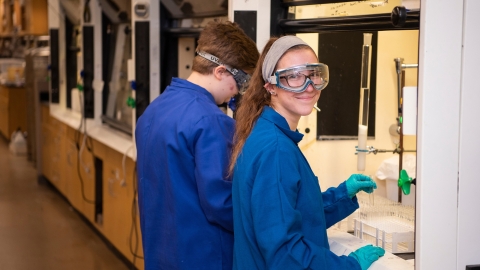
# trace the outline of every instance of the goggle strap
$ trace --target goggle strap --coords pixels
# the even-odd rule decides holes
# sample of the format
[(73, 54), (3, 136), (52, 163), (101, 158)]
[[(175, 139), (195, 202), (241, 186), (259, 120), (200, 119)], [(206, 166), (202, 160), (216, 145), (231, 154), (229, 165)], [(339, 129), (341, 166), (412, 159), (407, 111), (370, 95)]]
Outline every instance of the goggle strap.
[(276, 85), (277, 83), (277, 76), (273, 75), (275, 76), (270, 76), (269, 81), (269, 83)]
[(197, 54), (202, 57), (218, 65), (224, 66), (232, 75), (236, 75), (238, 72), (238, 70), (227, 65), (221, 62), (218, 57), (203, 51), (197, 51)]

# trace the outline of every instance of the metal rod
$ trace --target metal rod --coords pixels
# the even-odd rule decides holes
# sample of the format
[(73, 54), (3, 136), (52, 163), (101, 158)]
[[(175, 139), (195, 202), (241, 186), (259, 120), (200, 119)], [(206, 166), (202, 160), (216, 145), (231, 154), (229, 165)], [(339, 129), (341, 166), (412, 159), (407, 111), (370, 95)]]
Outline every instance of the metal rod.
[(283, 5), (290, 6), (300, 6), (304, 5), (323, 4), (335, 3), (346, 2), (353, 2), (356, 0), (344, 0), (340, 1), (336, 0), (283, 0)]
[[(403, 106), (402, 101), (403, 93), (402, 93), (405, 82), (404, 73), (404, 69), (409, 68), (418, 68), (418, 64), (403, 64), (404, 58), (394, 58), (397, 76), (397, 82), (398, 104), (398, 117), (397, 119), (398, 123), (400, 139), (398, 149), (399, 147), (399, 174), (403, 167), (403, 152), (412, 152), (407, 150), (403, 150)], [(400, 188), (398, 191), (398, 200), (401, 204), (402, 200), (402, 192)]]
[(369, 15), (345, 16), (327, 17), (307, 19), (283, 19), (278, 21), (278, 25), (284, 34), (289, 33), (313, 33), (329, 31), (371, 31), (394, 30), (419, 29), (420, 10), (413, 11), (413, 10), (407, 13), (405, 24), (402, 27), (393, 25), (390, 13), (375, 14)]
[[(403, 103), (401, 99), (400, 101), (399, 114), (398, 120), (399, 132), (400, 138), (398, 148), (400, 149), (399, 156), (399, 174), (400, 176), (400, 172), (403, 168), (403, 151), (404, 153), (403, 146), (404, 142), (403, 129)], [(401, 80), (399, 84), (400, 88), (399, 89), (400, 97), (404, 97), (402, 91), (405, 84), (405, 81), (404, 70), (401, 70)], [(402, 204), (402, 191), (399, 187), (398, 192), (398, 202)]]
[(386, 153), (393, 152), (391, 153), (407, 152), (416, 152), (416, 150), (400, 150), (400, 151), (396, 149), (394, 150), (387, 150), (383, 149), (379, 149), (374, 152), (381, 153)]
[(403, 71), (402, 67), (404, 59), (402, 58), (396, 58), (394, 59), (395, 63), (397, 76), (397, 92), (398, 112), (398, 116), (401, 117), (402, 111), (402, 107), (401, 103), (402, 97), (401, 90), (402, 92), (402, 71)]
[(171, 36), (182, 37), (198, 37), (203, 29), (204, 28), (196, 28), (192, 27), (188, 28), (177, 27), (173, 27), (171, 28), (167, 28), (163, 29), (163, 31)]
[(401, 65), (402, 69), (409, 68), (418, 68), (418, 64), (403, 64)]

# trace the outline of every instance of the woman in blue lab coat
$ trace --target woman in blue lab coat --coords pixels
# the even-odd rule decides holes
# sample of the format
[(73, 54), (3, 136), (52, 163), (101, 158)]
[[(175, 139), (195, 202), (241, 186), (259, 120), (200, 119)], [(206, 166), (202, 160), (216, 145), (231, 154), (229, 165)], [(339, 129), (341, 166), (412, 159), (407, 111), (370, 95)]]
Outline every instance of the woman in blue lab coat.
[(320, 63), (313, 50), (299, 38), (291, 36), (270, 39), (262, 53), (249, 85), (236, 112), (236, 130), (230, 171), (233, 175), (233, 188), (232, 195), (234, 214), (234, 269), (366, 269), (384, 253), (383, 249), (369, 245), (361, 248), (347, 256), (337, 256), (329, 250), (326, 229), (349, 215), (359, 207), (355, 194), (360, 191), (372, 192), (376, 185), (369, 177), (356, 173), (337, 187), (321, 192), (317, 178), (297, 145), (304, 136), (296, 130), (300, 117), (310, 114), (328, 80), (328, 67)]

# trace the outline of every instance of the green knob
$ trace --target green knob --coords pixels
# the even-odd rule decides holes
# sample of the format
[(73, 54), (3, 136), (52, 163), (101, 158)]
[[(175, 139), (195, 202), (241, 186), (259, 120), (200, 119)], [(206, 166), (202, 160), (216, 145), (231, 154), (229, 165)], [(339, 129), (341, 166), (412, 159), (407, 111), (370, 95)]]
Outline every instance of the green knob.
[(133, 99), (130, 95), (127, 99), (127, 102), (126, 103), (129, 107), (134, 108), (135, 108), (136, 103), (134, 97)]
[(398, 180), (398, 185), (402, 190), (405, 195), (411, 194), (410, 193), (410, 189), (413, 179), (407, 175), (409, 174), (404, 170), (403, 169), (400, 173), (400, 177)]

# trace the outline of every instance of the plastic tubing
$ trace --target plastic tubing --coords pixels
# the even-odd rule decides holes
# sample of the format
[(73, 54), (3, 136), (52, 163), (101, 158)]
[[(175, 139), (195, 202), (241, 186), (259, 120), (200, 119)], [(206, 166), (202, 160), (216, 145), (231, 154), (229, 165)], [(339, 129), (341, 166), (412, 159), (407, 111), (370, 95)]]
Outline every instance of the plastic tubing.
[(366, 150), (367, 146), (368, 122), (369, 100), (370, 86), (370, 75), (371, 47), (372, 33), (364, 33), (364, 44), (362, 48), (362, 63), (361, 76), (360, 99), (359, 114), (358, 137), (358, 149), (359, 150), (357, 157), (357, 171), (365, 171), (366, 157), (367, 152), (361, 152)]

